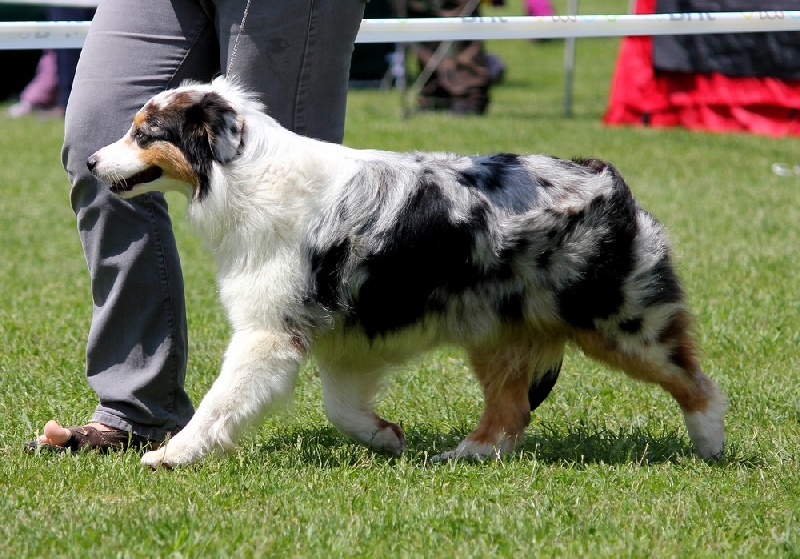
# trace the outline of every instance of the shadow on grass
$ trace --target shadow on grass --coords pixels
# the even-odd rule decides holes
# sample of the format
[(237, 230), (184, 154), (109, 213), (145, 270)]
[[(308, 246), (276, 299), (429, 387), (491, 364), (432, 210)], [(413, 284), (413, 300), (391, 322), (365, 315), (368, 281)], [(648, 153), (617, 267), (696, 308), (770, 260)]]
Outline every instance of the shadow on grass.
[[(687, 438), (678, 432), (654, 435), (637, 428), (614, 431), (598, 426), (579, 424), (560, 429), (540, 425), (528, 430), (525, 442), (516, 452), (502, 459), (508, 461), (533, 461), (579, 467), (590, 464), (645, 464), (680, 463), (695, 459), (694, 451)], [(349, 439), (330, 426), (314, 428), (296, 428), (283, 434), (271, 437), (257, 445), (259, 454), (274, 456), (281, 455), (293, 462), (324, 468), (334, 468), (381, 462), (390, 463), (400, 458), (371, 451)], [(430, 464), (434, 455), (454, 448), (469, 431), (465, 429), (443, 434), (423, 428), (406, 430), (407, 448), (402, 459), (408, 462), (424, 465)], [(735, 465), (748, 468), (763, 466), (763, 460), (755, 455), (746, 455), (735, 445), (728, 444), (724, 458), (715, 463), (721, 465)]]
[[(567, 426), (557, 429), (541, 425), (528, 429), (524, 444), (505, 460), (532, 460), (553, 464), (572, 464), (577, 465), (597, 463), (614, 464), (637, 463), (654, 463), (679, 462), (693, 455), (693, 451), (687, 440), (677, 433), (655, 436), (638, 429), (616, 432), (602, 427), (581, 424)], [(451, 448), (468, 432), (462, 434), (426, 436), (419, 432), (420, 438), (429, 439), (438, 449)]]

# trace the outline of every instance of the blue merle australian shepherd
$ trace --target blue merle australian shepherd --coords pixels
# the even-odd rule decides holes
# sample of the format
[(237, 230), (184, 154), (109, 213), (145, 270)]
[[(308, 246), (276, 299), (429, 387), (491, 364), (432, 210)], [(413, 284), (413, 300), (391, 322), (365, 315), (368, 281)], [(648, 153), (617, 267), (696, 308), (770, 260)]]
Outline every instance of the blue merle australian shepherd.
[(126, 136), (89, 157), (89, 169), (125, 199), (150, 191), (180, 190), (189, 197), (188, 215), (217, 258), (220, 295), (234, 331), (220, 373), (189, 424), (162, 447), (143, 456), (143, 464), (174, 466), (196, 462), (213, 450), (232, 448), (242, 430), (291, 397), (300, 365), (312, 355), (319, 367), (327, 416), (338, 429), (362, 444), (395, 454), (406, 447), (403, 430), (374, 412), (375, 399), (387, 371), (418, 354), (445, 343), (465, 349), (484, 394), (484, 409), (477, 426), (462, 442), (437, 459), (496, 457), (513, 451), (522, 441), (532, 410), (546, 397), (558, 376), (566, 343), (573, 343), (589, 356), (639, 379), (661, 385), (680, 405), (691, 440), (700, 456), (711, 459), (723, 453), (726, 398), (698, 364), (690, 317), (663, 227), (637, 204), (623, 178), (611, 164), (597, 159), (566, 160), (544, 155), (461, 156), (448, 153), (401, 153), (351, 149), (298, 136), (278, 125), (249, 93), (221, 78), (209, 84), (186, 84), (153, 97), (137, 114)]

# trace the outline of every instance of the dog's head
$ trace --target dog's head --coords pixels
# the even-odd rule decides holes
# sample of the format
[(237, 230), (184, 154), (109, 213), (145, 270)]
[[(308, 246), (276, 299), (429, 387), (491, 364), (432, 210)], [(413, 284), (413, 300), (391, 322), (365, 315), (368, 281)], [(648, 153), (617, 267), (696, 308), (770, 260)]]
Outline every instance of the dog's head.
[(156, 95), (137, 113), (129, 130), (122, 138), (94, 153), (87, 161), (88, 168), (98, 178), (111, 184), (112, 191), (126, 198), (150, 191), (178, 190), (188, 195), (191, 200), (201, 200), (208, 192), (210, 174), (214, 165), (227, 165), (242, 152), (244, 137), (244, 119), (237, 113), (235, 87), (216, 79), (212, 84), (189, 84)]

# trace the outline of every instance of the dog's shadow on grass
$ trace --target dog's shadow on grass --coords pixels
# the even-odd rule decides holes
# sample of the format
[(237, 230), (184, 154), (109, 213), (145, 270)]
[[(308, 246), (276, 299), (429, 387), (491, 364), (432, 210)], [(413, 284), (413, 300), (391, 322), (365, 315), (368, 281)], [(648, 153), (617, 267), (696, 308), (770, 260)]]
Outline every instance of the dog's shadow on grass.
[[(677, 432), (655, 435), (637, 428), (615, 431), (596, 426), (580, 424), (557, 430), (541, 426), (528, 429), (525, 443), (512, 454), (504, 457), (503, 461), (536, 461), (545, 463), (580, 466), (594, 464), (646, 464), (679, 463), (694, 459), (695, 454), (688, 438)], [(293, 462), (325, 468), (345, 467), (373, 462), (402, 460), (423, 465), (437, 465), (432, 459), (436, 454), (453, 449), (469, 430), (457, 431), (444, 434), (423, 428), (406, 429), (407, 448), (402, 458), (373, 452), (347, 438), (332, 427), (326, 426), (315, 428), (296, 428), (288, 432), (271, 437), (258, 443), (258, 452), (273, 456), (282, 455)], [(758, 458), (741, 456), (736, 447), (727, 449), (721, 464), (733, 462), (747, 466), (758, 465)], [(477, 460), (466, 462), (480, 464)]]
[[(503, 460), (536, 461), (551, 464), (591, 464), (595, 463), (616, 464), (633, 463), (631, 464), (677, 462), (693, 455), (692, 446), (678, 432), (656, 436), (640, 430), (620, 431), (616, 432), (595, 426), (581, 425), (573, 425), (561, 430), (551, 429), (541, 426), (528, 429), (525, 441), (515, 452)], [(444, 435), (418, 431), (413, 434), (418, 436), (419, 452), (423, 454), (432, 446), (437, 447), (437, 452), (454, 448), (467, 432)], [(417, 444), (409, 444), (409, 450), (414, 451)]]

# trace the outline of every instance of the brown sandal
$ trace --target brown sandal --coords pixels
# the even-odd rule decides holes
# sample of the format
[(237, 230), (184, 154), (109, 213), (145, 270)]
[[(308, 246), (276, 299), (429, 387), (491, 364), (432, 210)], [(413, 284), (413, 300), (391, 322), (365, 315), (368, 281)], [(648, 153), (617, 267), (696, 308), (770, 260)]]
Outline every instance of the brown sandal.
[(56, 445), (42, 442), (35, 440), (24, 444), (27, 451), (69, 452), (77, 452), (85, 450), (96, 450), (102, 452), (123, 451), (129, 448), (142, 449), (158, 446), (158, 442), (130, 432), (122, 430), (101, 431), (91, 426), (72, 426), (66, 427), (70, 432), (70, 438), (62, 445)]

